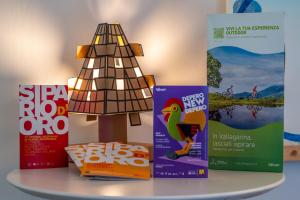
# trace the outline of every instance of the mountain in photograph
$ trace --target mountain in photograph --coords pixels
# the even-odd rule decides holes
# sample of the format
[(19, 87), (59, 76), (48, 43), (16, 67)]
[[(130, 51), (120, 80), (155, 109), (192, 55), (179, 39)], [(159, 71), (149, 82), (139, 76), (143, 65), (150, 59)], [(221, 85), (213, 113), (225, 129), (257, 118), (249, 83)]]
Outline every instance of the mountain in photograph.
[(217, 92), (221, 93), (225, 91), (230, 87), (233, 86), (234, 93), (238, 93), (239, 97), (244, 97), (250, 94), (246, 92), (251, 92), (253, 87), (257, 85), (258, 87), (258, 91), (262, 89), (270, 86), (270, 82), (274, 86), (263, 92), (262, 91), (262, 96), (269, 96), (275, 93), (279, 93), (274, 96), (280, 96), (280, 90), (283, 90), (284, 59), (285, 53), (283, 52), (278, 52), (267, 54), (255, 53), (238, 47), (230, 46), (222, 46), (220, 47), (213, 48), (208, 51), (212, 58), (219, 62), (221, 66), (218, 70), (219, 70), (221, 80), (218, 87), (211, 87), (210, 90), (211, 93)]
[[(279, 98), (283, 96), (284, 94), (284, 86), (282, 85), (274, 85), (269, 87), (257, 93), (259, 99), (260, 98), (268, 98), (272, 97), (275, 98)], [(239, 99), (243, 99), (247, 98), (252, 94), (249, 92), (241, 92), (243, 93), (238, 93), (233, 95), (233, 98)]]

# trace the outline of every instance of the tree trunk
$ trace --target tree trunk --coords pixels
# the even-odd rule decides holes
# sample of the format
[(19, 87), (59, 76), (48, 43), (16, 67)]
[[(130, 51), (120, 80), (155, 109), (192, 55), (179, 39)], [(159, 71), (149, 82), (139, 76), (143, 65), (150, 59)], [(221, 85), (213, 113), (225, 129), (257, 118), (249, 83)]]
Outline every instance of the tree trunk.
[(127, 114), (117, 114), (115, 115), (106, 115), (98, 116), (99, 142), (114, 142), (127, 143)]

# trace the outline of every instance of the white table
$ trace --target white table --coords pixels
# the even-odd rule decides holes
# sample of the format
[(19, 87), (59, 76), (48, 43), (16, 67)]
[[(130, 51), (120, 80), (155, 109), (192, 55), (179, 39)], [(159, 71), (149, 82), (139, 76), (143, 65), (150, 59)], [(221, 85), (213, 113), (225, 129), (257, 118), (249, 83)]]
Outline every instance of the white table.
[(238, 199), (250, 197), (262, 194), (278, 186), (285, 181), (284, 175), (280, 173), (245, 172), (209, 170), (209, 179), (152, 179), (148, 181), (141, 180), (119, 181), (104, 181), (88, 180), (87, 178), (79, 176), (79, 172), (73, 164), (68, 168), (45, 169), (31, 170), (14, 170), (7, 175), (7, 179), (9, 183), (26, 193), (43, 198), (71, 200), (96, 199), (174, 199)]

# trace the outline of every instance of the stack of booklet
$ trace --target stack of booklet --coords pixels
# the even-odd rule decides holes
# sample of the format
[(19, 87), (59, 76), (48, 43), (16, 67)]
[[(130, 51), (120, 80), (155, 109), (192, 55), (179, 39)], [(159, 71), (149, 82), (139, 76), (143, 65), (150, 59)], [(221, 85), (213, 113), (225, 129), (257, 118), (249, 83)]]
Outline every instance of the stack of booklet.
[(115, 142), (109, 143), (91, 143), (83, 145), (74, 145), (66, 147), (65, 149), (72, 160), (79, 169), (81, 173), (81, 175), (91, 177), (97, 179), (119, 179), (126, 178), (141, 179), (150, 179), (149, 152), (147, 148), (143, 146), (124, 144), (119, 143)]

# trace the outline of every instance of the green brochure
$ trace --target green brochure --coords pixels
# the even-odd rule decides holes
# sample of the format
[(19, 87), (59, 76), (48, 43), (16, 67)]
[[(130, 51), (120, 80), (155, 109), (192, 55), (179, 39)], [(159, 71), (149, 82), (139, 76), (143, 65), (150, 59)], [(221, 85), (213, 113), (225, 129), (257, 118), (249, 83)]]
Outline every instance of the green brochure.
[(208, 46), (207, 59), (209, 94), (209, 168), (214, 169), (244, 170), (255, 171), (282, 172), (283, 164), (283, 136), (284, 128), (283, 124), (284, 108), (284, 68), (285, 62), (284, 39), (284, 13), (247, 13), (245, 14), (218, 14), (210, 15), (208, 19)]

